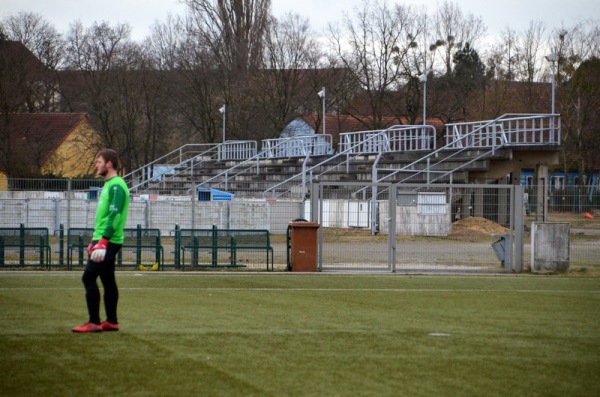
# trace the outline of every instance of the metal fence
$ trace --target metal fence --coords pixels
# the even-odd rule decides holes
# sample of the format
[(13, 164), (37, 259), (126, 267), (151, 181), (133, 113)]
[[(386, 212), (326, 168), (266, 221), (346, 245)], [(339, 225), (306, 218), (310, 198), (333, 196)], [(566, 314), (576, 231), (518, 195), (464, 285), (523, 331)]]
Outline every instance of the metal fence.
[[(525, 270), (529, 267), (529, 225), (538, 218), (535, 207), (528, 202), (525, 190), (522, 210), (513, 207), (512, 186), (484, 185), (376, 185), (360, 183), (336, 184), (315, 183), (309, 200), (262, 198), (234, 198), (229, 201), (199, 201), (197, 196), (136, 196), (132, 199), (127, 226), (157, 229), (161, 232), (164, 248), (164, 260), (167, 265), (175, 263), (175, 227), (190, 229), (207, 229), (215, 226), (222, 229), (263, 229), (271, 231), (275, 270), (286, 270), (289, 250), (287, 235), (289, 222), (298, 218), (318, 221), (321, 226), (319, 230), (320, 264), (323, 270), (356, 269), (411, 271), (504, 271), (508, 268), (498, 257), (492, 245), (515, 229), (515, 217), (520, 213), (524, 224), (522, 264)], [(0, 192), (0, 227), (49, 228), (53, 265), (60, 265), (60, 229), (93, 228), (99, 181), (91, 181), (88, 189), (55, 191), (18, 191)], [(550, 222), (567, 222), (571, 224), (570, 252), (572, 266), (597, 266), (600, 255), (600, 207), (595, 197), (583, 196), (577, 191), (569, 195), (569, 189), (548, 192), (549, 212), (544, 220)], [(264, 256), (247, 253), (242, 259), (248, 269), (265, 270)], [(123, 253), (123, 262), (135, 265), (152, 265), (155, 258), (150, 252), (137, 263), (133, 249)], [(39, 258), (33, 254), (30, 266), (37, 266)], [(80, 184), (72, 181), (70, 187)]]
[[(355, 183), (319, 183), (318, 219), (322, 226), (321, 235), (320, 265), (326, 270), (343, 269), (401, 271), (497, 271), (520, 270), (522, 265), (521, 249), (502, 258), (498, 257), (493, 246), (495, 242), (504, 238), (508, 248), (523, 238), (516, 225), (523, 221), (523, 213), (515, 213), (514, 186), (466, 185), (434, 185), (382, 184), (368, 187)], [(513, 262), (512, 256), (521, 256)]]

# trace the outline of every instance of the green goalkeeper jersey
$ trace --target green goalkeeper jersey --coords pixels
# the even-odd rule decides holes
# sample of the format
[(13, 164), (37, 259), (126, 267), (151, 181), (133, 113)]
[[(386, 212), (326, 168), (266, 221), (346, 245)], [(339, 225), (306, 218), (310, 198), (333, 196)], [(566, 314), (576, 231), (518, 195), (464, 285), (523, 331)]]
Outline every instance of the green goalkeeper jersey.
[(93, 240), (99, 240), (103, 237), (116, 244), (123, 244), (124, 238), (124, 229), (127, 217), (130, 198), (129, 190), (125, 181), (120, 176), (114, 176), (106, 181), (103, 187), (98, 201), (94, 229)]

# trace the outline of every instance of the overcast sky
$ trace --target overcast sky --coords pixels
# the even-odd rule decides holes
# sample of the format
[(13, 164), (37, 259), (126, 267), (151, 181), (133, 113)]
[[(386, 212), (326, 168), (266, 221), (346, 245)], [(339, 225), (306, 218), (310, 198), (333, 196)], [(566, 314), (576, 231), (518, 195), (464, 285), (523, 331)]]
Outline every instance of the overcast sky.
[[(133, 39), (140, 40), (148, 34), (150, 26), (156, 21), (164, 21), (168, 13), (183, 15), (186, 8), (177, 0), (0, 0), (0, 18), (21, 11), (31, 11), (41, 14), (56, 27), (59, 32), (66, 32), (70, 23), (78, 19), (87, 27), (95, 21), (108, 21), (112, 23), (128, 22), (133, 27), (132, 34)], [(531, 20), (542, 20), (549, 30), (562, 25), (569, 26), (586, 18), (600, 19), (600, 0), (455, 0), (464, 13), (471, 13), (482, 18), (488, 29), (488, 35), (497, 36), (507, 25), (516, 30), (526, 30)], [(313, 28), (319, 33), (330, 22), (340, 21), (344, 12), (350, 12), (357, 4), (361, 4), (363, 0), (272, 0), (272, 11), (278, 17), (290, 11), (309, 18)], [(403, 3), (425, 7), (430, 11), (436, 9), (440, 0), (388, 0), (388, 4)]]

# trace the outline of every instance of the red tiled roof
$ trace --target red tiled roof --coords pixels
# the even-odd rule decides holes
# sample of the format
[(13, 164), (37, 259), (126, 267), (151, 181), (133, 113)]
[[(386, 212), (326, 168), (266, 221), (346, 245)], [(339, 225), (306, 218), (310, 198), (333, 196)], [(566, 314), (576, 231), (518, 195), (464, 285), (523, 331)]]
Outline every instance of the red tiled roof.
[[(327, 115), (326, 120), (326, 133), (335, 136), (345, 132), (353, 132), (369, 130), (370, 121), (368, 117), (364, 116), (336, 115)], [(298, 116), (318, 133), (322, 133), (323, 123), (316, 114)], [(386, 116), (382, 116), (382, 123), (385, 127), (389, 127), (400, 124), (405, 125), (409, 124), (408, 118), (401, 118), (399, 121), (397, 117)], [(444, 123), (440, 120), (436, 118), (426, 118), (426, 124), (434, 126), (438, 131), (444, 127)], [(319, 121), (319, 126), (318, 131), (316, 131), (317, 121)], [(422, 119), (418, 119), (416, 124), (420, 124)]]
[(14, 113), (9, 115), (9, 122), (6, 128), (10, 137), (11, 147), (15, 152), (27, 156), (31, 155), (32, 149), (36, 151), (35, 156), (44, 164), (49, 158), (61, 145), (80, 123), (88, 120), (87, 114), (81, 113)]

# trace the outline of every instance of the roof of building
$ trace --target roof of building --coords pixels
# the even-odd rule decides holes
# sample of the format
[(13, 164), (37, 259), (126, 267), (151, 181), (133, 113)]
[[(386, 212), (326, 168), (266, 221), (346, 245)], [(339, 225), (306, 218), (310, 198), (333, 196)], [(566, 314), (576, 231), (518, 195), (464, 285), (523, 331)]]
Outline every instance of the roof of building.
[(42, 62), (20, 41), (10, 41), (0, 40), (0, 60), (4, 65), (6, 67), (16, 67), (20, 69), (27, 68), (32, 68), (39, 72), (44, 72), (45, 68)]
[[(337, 136), (341, 133), (350, 132), (355, 132), (369, 130), (370, 119), (365, 116), (335, 115), (327, 115), (326, 120), (326, 129), (325, 133)], [(322, 121), (318, 115), (313, 114), (297, 116), (304, 121), (318, 133), (322, 133), (323, 128)], [(409, 125), (408, 118), (403, 118), (399, 119), (395, 117), (387, 116), (383, 116), (381, 122), (382, 125), (387, 128), (396, 125)], [(426, 118), (426, 124), (434, 126), (437, 130), (441, 130), (444, 125), (442, 121), (436, 118)], [(417, 125), (422, 124), (419, 118)], [(317, 132), (317, 123), (319, 124)]]
[(17, 153), (27, 156), (31, 150), (36, 150), (36, 157), (44, 163), (57, 150), (80, 123), (89, 121), (87, 114), (81, 113), (14, 113), (9, 115), (9, 120), (7, 128), (10, 138), (12, 149)]

